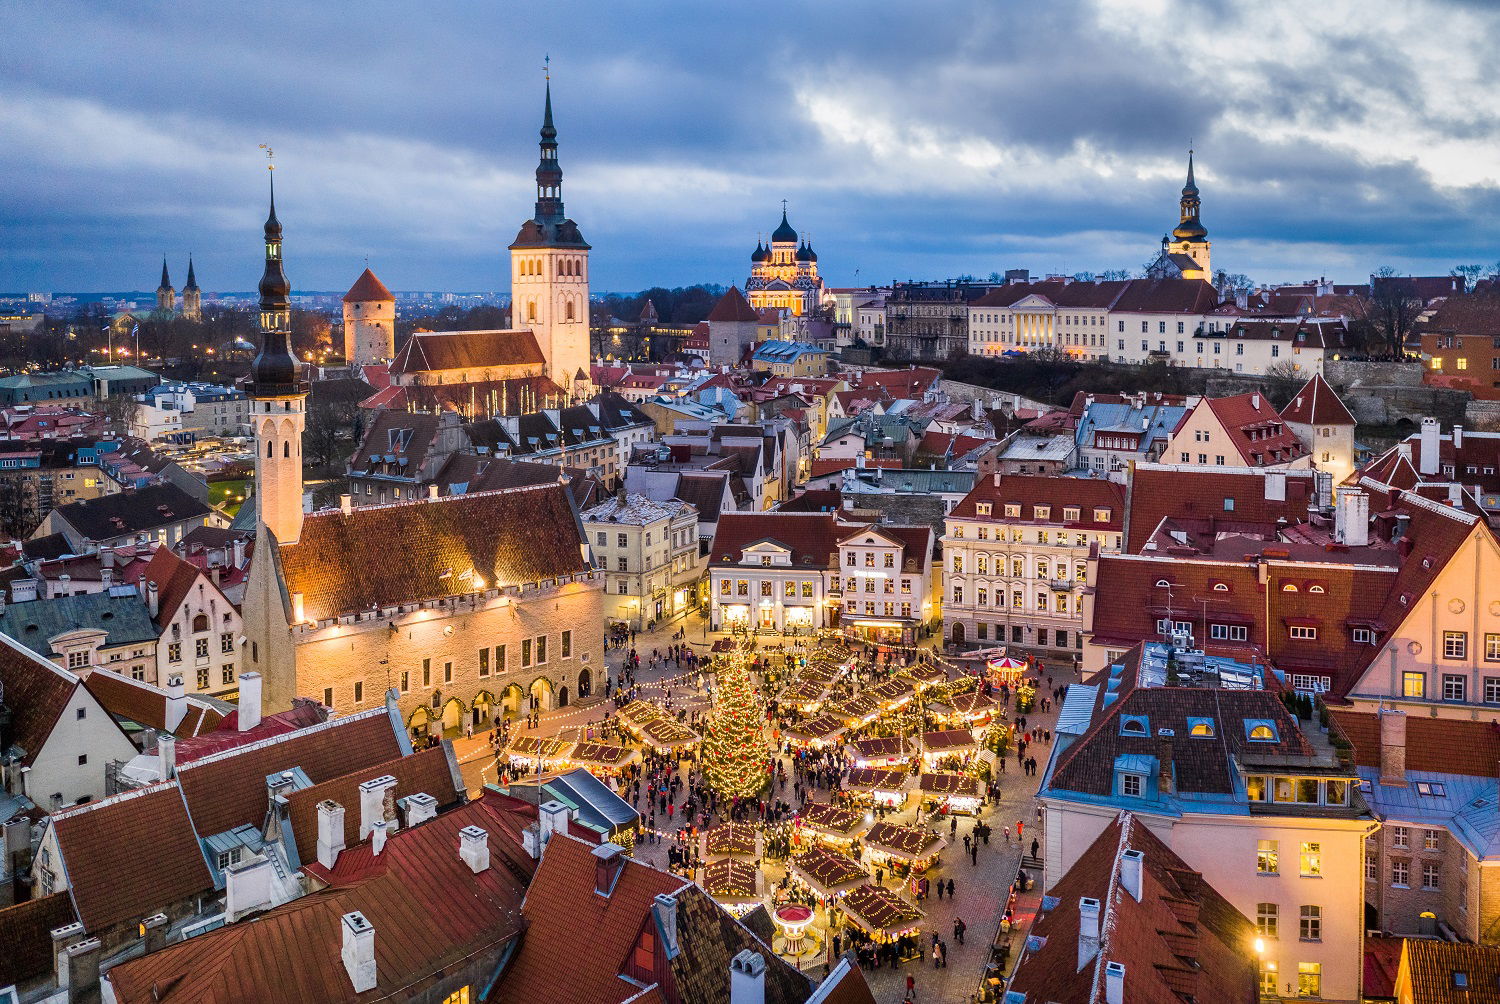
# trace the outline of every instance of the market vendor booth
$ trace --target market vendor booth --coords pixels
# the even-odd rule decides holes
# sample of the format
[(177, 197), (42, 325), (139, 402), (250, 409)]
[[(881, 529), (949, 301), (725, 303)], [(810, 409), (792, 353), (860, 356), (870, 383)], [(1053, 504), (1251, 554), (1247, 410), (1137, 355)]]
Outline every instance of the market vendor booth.
[(852, 768), (844, 782), (844, 791), (852, 801), (898, 808), (905, 804), (911, 785), (912, 776), (905, 767), (893, 768)]
[(783, 707), (792, 708), (803, 714), (815, 714), (823, 703), (828, 691), (828, 685), (814, 680), (803, 679), (794, 683), (781, 693), (777, 702)]
[(754, 861), (761, 859), (763, 846), (761, 831), (753, 825), (730, 822), (726, 822), (704, 830), (700, 837), (700, 851), (705, 859), (737, 858)]
[(881, 886), (867, 883), (850, 890), (840, 901), (840, 906), (851, 923), (865, 932), (876, 942), (889, 942), (906, 935), (916, 935), (925, 916), (923, 912), (894, 892)]
[(963, 763), (970, 759), (979, 749), (973, 730), (967, 729), (952, 729), (925, 733), (921, 737), (921, 756), (923, 768), (928, 770), (935, 769), (944, 763)]
[(869, 822), (864, 811), (828, 803), (809, 803), (797, 818), (797, 827), (811, 832), (823, 842), (845, 851), (868, 828)]
[(565, 752), (565, 760), (572, 764), (583, 767), (598, 776), (605, 777), (616, 777), (622, 768), (641, 759), (639, 750), (607, 744), (582, 741), (572, 744), (571, 749)]
[(728, 858), (708, 863), (705, 867), (702, 887), (712, 898), (732, 914), (738, 916), (765, 902), (764, 878), (760, 870), (748, 862)]
[(947, 670), (942, 667), (934, 664), (919, 664), (901, 669), (898, 675), (911, 680), (917, 691), (921, 692), (933, 686), (946, 682), (948, 678)]
[(868, 881), (869, 876), (864, 866), (847, 854), (822, 846), (817, 846), (792, 858), (788, 866), (789, 874), (819, 896), (828, 899), (833, 899)]
[(873, 698), (864, 694), (859, 694), (840, 702), (826, 706), (826, 713), (834, 715), (843, 720), (848, 727), (857, 728), (874, 721), (883, 711), (881, 705)]
[(858, 768), (867, 767), (888, 767), (907, 764), (911, 753), (909, 740), (899, 736), (877, 737), (856, 740), (847, 747), (846, 755), (851, 766)]
[(956, 728), (970, 728), (986, 725), (998, 710), (998, 701), (976, 690), (952, 695), (929, 707), (930, 711), (947, 724)]
[(837, 741), (848, 730), (844, 720), (837, 716), (829, 714), (824, 714), (812, 719), (787, 727), (785, 731), (788, 738), (800, 746), (817, 749), (823, 748)]
[(506, 755), (514, 772), (524, 773), (537, 771), (539, 765), (541, 770), (550, 770), (560, 766), (565, 762), (564, 755), (574, 744), (569, 741), (519, 734), (512, 738), (506, 748)]
[(877, 685), (866, 691), (866, 695), (878, 702), (884, 712), (893, 712), (907, 705), (915, 697), (916, 689), (912, 682), (898, 678), (893, 678)]
[(924, 807), (935, 805), (950, 813), (977, 814), (980, 804), (980, 793), (977, 779), (965, 773), (933, 772), (920, 774), (918, 787)]
[(935, 862), (940, 852), (946, 845), (946, 841), (936, 834), (924, 828), (877, 821), (866, 834), (863, 843), (875, 862), (905, 866), (918, 871), (924, 870)]

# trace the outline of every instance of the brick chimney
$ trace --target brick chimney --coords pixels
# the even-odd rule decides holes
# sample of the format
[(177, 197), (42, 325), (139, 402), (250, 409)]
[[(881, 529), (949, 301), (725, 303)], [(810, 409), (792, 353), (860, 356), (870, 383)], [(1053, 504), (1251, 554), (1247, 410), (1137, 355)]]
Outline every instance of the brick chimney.
[(1393, 786), (1406, 786), (1405, 750), (1406, 744), (1406, 713), (1396, 709), (1383, 709), (1379, 713), (1380, 735), (1379, 784)]
[(596, 872), (595, 893), (607, 898), (611, 895), (616, 881), (624, 865), (624, 851), (622, 847), (611, 842), (606, 842), (595, 848), (592, 854), (595, 860)]

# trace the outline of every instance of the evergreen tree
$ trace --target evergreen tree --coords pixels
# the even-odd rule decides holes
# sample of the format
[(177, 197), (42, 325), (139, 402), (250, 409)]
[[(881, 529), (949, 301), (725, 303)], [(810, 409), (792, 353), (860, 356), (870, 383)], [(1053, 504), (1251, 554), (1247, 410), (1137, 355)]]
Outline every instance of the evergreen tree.
[(705, 773), (709, 784), (721, 797), (752, 796), (760, 792), (768, 782), (769, 745), (762, 733), (764, 713), (750, 684), (746, 654), (738, 650), (725, 655), (718, 671), (714, 709), (707, 723), (701, 747)]

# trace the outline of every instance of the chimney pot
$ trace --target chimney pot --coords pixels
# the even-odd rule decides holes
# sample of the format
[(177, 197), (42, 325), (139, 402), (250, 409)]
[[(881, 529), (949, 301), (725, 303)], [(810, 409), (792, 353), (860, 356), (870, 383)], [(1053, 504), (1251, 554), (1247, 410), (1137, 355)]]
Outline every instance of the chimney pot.
[(424, 792), (418, 792), (405, 798), (406, 824), (409, 828), (436, 817), (437, 802), (434, 796)]
[(175, 748), (176, 738), (172, 734), (164, 732), (157, 736), (157, 751), (159, 766), (160, 780), (165, 781), (173, 779), (176, 773), (176, 757)]
[(237, 719), (240, 732), (246, 732), (258, 726), (262, 720), (262, 677), (258, 672), (248, 671), (239, 675), (240, 694), (237, 710)]
[(364, 782), (359, 785), (360, 797), (360, 816), (359, 839), (364, 840), (369, 836), (375, 823), (391, 818), (387, 811), (387, 801), (393, 796), (396, 780), (393, 775), (384, 775)]
[(1141, 901), (1144, 861), (1143, 851), (1131, 849), (1124, 852), (1121, 861), (1121, 886), (1136, 900)]
[(490, 866), (490, 854), (487, 831), (477, 826), (469, 825), (459, 830), (460, 840), (459, 855), (474, 874), (484, 873)]
[(374, 988), (377, 981), (377, 970), (374, 947), (374, 928), (359, 911), (353, 911), (342, 916), (342, 961), (356, 993), (363, 993)]
[(1125, 993), (1124, 984), (1126, 969), (1122, 963), (1110, 961), (1105, 966), (1105, 998), (1106, 1004), (1125, 1004)]
[(730, 961), (730, 978), (731, 982), (729, 1004), (765, 1004), (765, 958), (760, 954), (745, 948)]

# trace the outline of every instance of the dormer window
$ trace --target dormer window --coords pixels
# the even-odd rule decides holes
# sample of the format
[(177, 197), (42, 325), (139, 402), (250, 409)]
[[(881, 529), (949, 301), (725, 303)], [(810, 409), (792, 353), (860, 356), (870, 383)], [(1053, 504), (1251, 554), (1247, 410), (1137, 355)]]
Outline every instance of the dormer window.
[(1215, 728), (1212, 719), (1194, 718), (1188, 718), (1189, 732), (1190, 737), (1211, 738), (1215, 736)]
[(1139, 736), (1143, 737), (1149, 735), (1149, 723), (1147, 718), (1143, 716), (1126, 715), (1121, 718), (1120, 731), (1121, 736)]
[(1213, 585), (1213, 591), (1220, 592), (1229, 592), (1229, 587), (1226, 583), (1218, 582)]
[(992, 513), (992, 503), (986, 502), (976, 503), (976, 515), (981, 516), (990, 516)]
[(1254, 742), (1276, 742), (1278, 738), (1274, 723), (1263, 720), (1246, 720), (1245, 725), (1247, 740)]
[(1283, 583), (1282, 590), (1283, 592), (1294, 593), (1298, 592), (1298, 588), (1296, 584), (1291, 582)]
[(1326, 591), (1322, 585), (1315, 584), (1308, 587), (1308, 592), (1312, 594), (1324, 594)]

